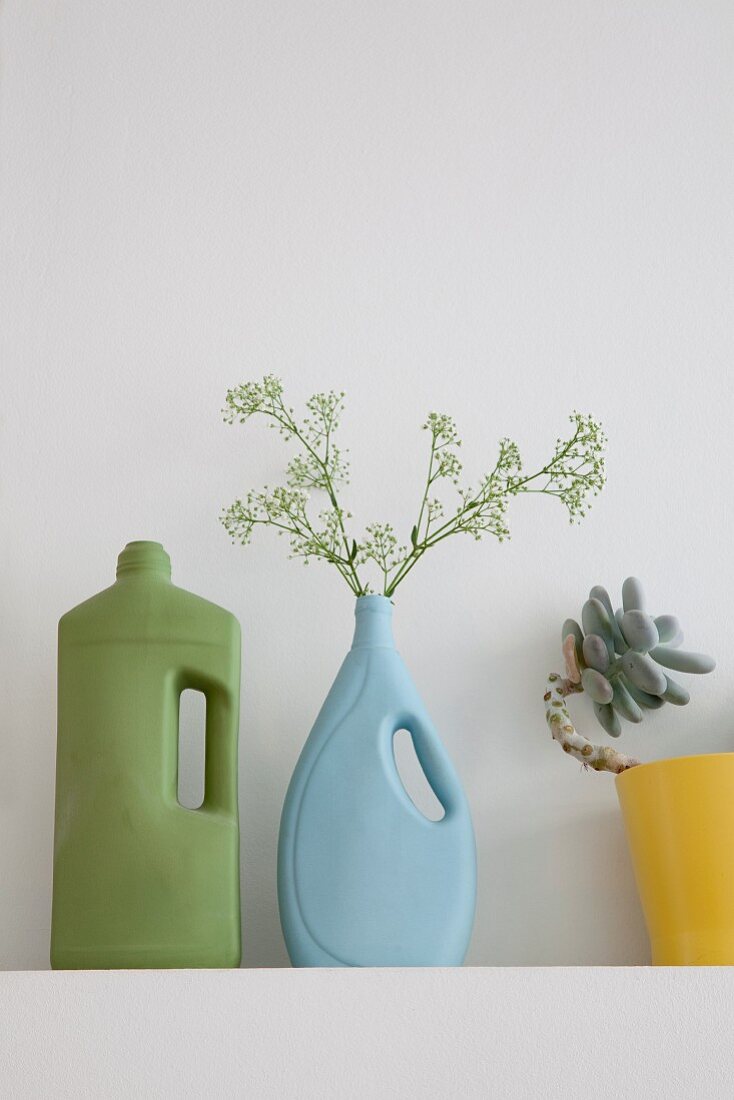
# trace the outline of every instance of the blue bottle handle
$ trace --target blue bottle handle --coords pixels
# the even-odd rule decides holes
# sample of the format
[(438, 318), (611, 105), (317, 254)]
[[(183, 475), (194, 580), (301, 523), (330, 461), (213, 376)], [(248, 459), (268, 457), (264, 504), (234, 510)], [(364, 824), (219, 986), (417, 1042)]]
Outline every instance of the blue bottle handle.
[[(443, 747), (433, 724), (428, 720), (415, 713), (401, 713), (390, 725), (389, 747), (392, 777), (400, 791), (401, 795), (414, 810), (431, 825), (438, 826), (444, 825), (453, 819), (458, 807), (457, 790), (461, 790), (456, 773)], [(394, 733), (405, 728), (411, 735), (417, 758), (429, 784), (444, 810), (444, 816), (436, 821), (431, 821), (416, 808), (407, 793), (397, 769), (393, 747)]]

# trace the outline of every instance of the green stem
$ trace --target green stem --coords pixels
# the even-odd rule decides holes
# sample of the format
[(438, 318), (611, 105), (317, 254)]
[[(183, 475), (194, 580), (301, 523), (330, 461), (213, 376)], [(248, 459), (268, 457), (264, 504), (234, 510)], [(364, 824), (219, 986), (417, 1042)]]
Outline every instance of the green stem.
[[(350, 553), (349, 542), (343, 522), (341, 511), (326, 463), (303, 435), (295, 422), (290, 416), (281, 399), (279, 405), (285, 419), (277, 414), (275, 405), (269, 414), (288, 431), (294, 435), (306, 449), (322, 471), (325, 490), (336, 515), (347, 557), (344, 560), (351, 577), (350, 587), (357, 596), (364, 595), (365, 589), (360, 580), (354, 564), (350, 559)], [(326, 455), (328, 460), (329, 431), (326, 435), (327, 443)]]
[[(385, 596), (392, 596), (400, 583), (404, 580), (425, 551), (446, 538), (465, 531), (462, 521), (468, 512), (475, 511), (490, 500), (486, 491), (472, 498), (464, 504), (460, 511), (435, 530), (429, 539), (428, 535), (414, 547), (406, 559), (397, 567), (397, 571), (389, 585), (385, 589)], [(519, 491), (531, 493), (543, 493), (547, 495), (558, 496), (557, 492), (540, 489), (529, 489), (525, 487), (535, 480), (550, 473), (558, 463), (564, 459), (578, 440), (579, 432), (578, 427), (572, 438), (554, 459), (540, 470), (514, 483), (512, 490), (514, 496)], [(484, 483), (490, 487), (505, 454), (503, 446), (494, 469)], [(431, 462), (435, 451), (432, 446)], [(423, 499), (427, 498), (429, 485)], [(503, 491), (507, 493), (507, 485)]]
[(271, 518), (261, 519), (249, 516), (247, 521), (253, 525), (257, 524), (276, 528), (298, 538), (312, 537), (324, 551), (320, 556), (333, 564), (344, 578), (356, 596), (363, 594), (356, 589), (350, 576), (343, 567), (349, 564), (347, 561), (329, 550), (309, 525), (304, 530), (294, 526), (290, 526), (279, 523)]
[(433, 465), (436, 452), (436, 436), (432, 432), (431, 446), (426, 486), (423, 495), (415, 528), (418, 535), (420, 535), (421, 526), (427, 502), (429, 492), (432, 482)]

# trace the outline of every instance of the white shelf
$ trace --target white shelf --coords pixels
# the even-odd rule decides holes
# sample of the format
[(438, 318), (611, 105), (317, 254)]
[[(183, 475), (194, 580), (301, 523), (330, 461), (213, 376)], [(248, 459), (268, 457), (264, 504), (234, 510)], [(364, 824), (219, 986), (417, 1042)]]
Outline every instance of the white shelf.
[(0, 972), (0, 1095), (14, 1098), (89, 1097), (95, 1098), (244, 1097), (253, 1100), (388, 1098), (577, 1098), (730, 1097), (734, 1063), (731, 1022), (734, 1017), (734, 968), (469, 968), (438, 970), (303, 970), (28, 972)]

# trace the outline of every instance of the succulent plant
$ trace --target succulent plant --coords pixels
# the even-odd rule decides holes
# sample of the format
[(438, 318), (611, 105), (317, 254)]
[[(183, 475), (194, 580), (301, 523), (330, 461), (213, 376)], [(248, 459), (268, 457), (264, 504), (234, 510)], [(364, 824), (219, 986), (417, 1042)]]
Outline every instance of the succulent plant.
[(716, 661), (704, 654), (680, 650), (683, 637), (677, 618), (669, 613), (655, 617), (646, 612), (642, 586), (636, 578), (629, 576), (622, 587), (622, 607), (614, 612), (608, 592), (601, 586), (593, 587), (582, 610), (581, 623), (567, 618), (562, 627), (563, 652), (566, 666), (566, 680), (552, 673), (545, 693), (546, 717), (552, 733), (565, 750), (597, 770), (621, 771), (639, 762), (610, 748), (598, 748), (576, 732), (564, 703), (567, 695), (584, 690), (592, 699), (594, 712), (602, 728), (615, 739), (622, 733), (621, 719), (634, 723), (640, 723), (645, 709), (656, 709), (668, 702), (678, 706), (688, 704), (690, 697), (688, 690), (669, 675), (669, 670), (702, 675), (713, 670)]
[(686, 705), (690, 698), (689, 692), (669, 675), (667, 670), (697, 674), (708, 673), (716, 666), (714, 660), (703, 654), (678, 649), (683, 637), (677, 617), (667, 614), (654, 617), (645, 611), (642, 586), (636, 578), (629, 576), (622, 587), (622, 607), (614, 613), (607, 590), (600, 586), (593, 587), (582, 610), (582, 627), (572, 618), (565, 621), (562, 632), (569, 678), (580, 684), (593, 701), (597, 719), (606, 732), (615, 738), (621, 734), (620, 718), (635, 723), (642, 721), (643, 709), (655, 709), (667, 702), (677, 705)]

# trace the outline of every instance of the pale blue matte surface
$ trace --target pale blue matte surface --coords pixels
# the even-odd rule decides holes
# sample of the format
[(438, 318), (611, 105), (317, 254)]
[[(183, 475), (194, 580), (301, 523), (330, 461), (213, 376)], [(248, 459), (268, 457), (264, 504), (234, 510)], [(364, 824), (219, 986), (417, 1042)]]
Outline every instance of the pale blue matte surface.
[[(300, 756), (289, 787), (282, 814), (278, 858), (278, 884), (281, 921), (290, 957), (295, 966), (449, 966), (463, 963), (473, 924), (476, 889), (475, 843), (467, 802), (456, 774), (391, 638), (392, 603), (383, 596), (367, 596), (357, 599), (355, 638)], [(410, 730), (421, 766), (446, 812), (442, 820), (433, 822), (424, 817), (409, 798), (396, 771), (392, 737), (398, 729)]]

